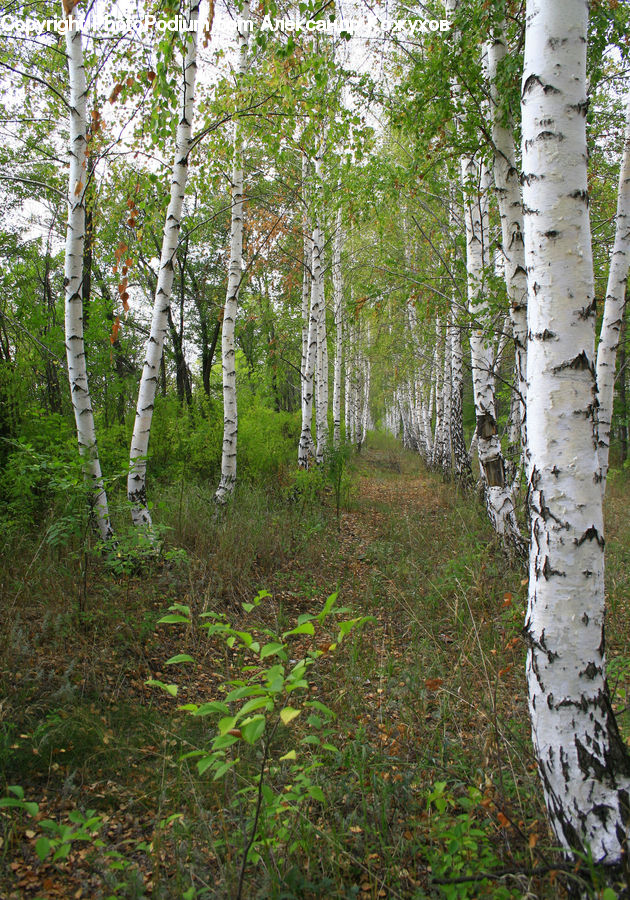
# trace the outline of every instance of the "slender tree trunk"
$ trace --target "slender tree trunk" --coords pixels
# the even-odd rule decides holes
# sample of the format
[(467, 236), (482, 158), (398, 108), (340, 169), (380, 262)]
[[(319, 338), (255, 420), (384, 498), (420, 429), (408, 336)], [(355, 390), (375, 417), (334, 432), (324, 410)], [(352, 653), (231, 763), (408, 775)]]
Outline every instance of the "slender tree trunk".
[(302, 317), (301, 390), (302, 402), (304, 402), (306, 383), (305, 375), (307, 367), (307, 358), (309, 350), (309, 318), (310, 300), (312, 285), (312, 239), (310, 223), (308, 212), (308, 175), (309, 167), (307, 154), (303, 150), (301, 155), (302, 167), (302, 201), (304, 206), (303, 227)]
[(302, 424), (298, 452), (298, 465), (303, 468), (308, 468), (309, 461), (315, 454), (315, 448), (312, 435), (312, 427), (314, 382), (318, 343), (318, 328), (320, 316), (320, 297), (319, 286), (321, 278), (322, 263), (321, 258), (321, 239), (319, 229), (315, 228), (313, 232), (311, 295), (308, 335), (308, 350), (306, 356), (306, 362), (302, 377), (303, 383), (302, 410)]
[(598, 396), (598, 451), (602, 496), (604, 495), (608, 468), (617, 351), (625, 309), (627, 280), (630, 263), (630, 101), (627, 106), (624, 145), (619, 180), (615, 240), (611, 258), (604, 313), (597, 354), (596, 377)]
[(619, 357), (618, 392), (619, 396), (619, 418), (620, 462), (623, 466), (628, 457), (628, 414), (626, 392), (626, 348), (625, 344), (627, 327), (625, 318), (624, 317), (620, 334)]
[(341, 262), (343, 247), (343, 220), (341, 206), (337, 212), (333, 257), (334, 314), (335, 322), (335, 348), (333, 386), (333, 438), (335, 447), (339, 447), (341, 440), (341, 392), (342, 370), (343, 335), (343, 275)]
[[(183, 64), (183, 82), (179, 120), (176, 137), (176, 150), (171, 181), (170, 198), (165, 218), (160, 263), (149, 339), (147, 343), (139, 390), (130, 454), (130, 463), (127, 485), (128, 498), (132, 506), (132, 518), (135, 525), (150, 527), (152, 523), (146, 496), (146, 475), (147, 457), (153, 411), (163, 356), (164, 341), (168, 328), (168, 313), (170, 309), (174, 274), (174, 260), (178, 245), (188, 168), (188, 158), (190, 150), (196, 74), (197, 30), (186, 31), (186, 49)], [(197, 23), (199, 14), (199, 0), (190, 0), (187, 23)]]
[(102, 476), (97, 446), (94, 419), (88, 382), (83, 329), (83, 301), (82, 297), (83, 257), (85, 242), (85, 201), (87, 174), (87, 90), (81, 32), (77, 27), (66, 31), (66, 52), (68, 63), (70, 91), (70, 166), (68, 186), (68, 217), (66, 238), (64, 276), (65, 298), (65, 338), (71, 399), (74, 412), (80, 454), (82, 458), (84, 475), (90, 490), (90, 500), (101, 537), (104, 541), (112, 536), (107, 499)]
[[(222, 362), (223, 380), (224, 426), (220, 483), (215, 494), (215, 502), (220, 505), (226, 503), (233, 493), (236, 480), (237, 460), (238, 415), (237, 410), (235, 326), (242, 275), (243, 235), (243, 203), (244, 181), (241, 138), (239, 124), (235, 120), (233, 147), (231, 238), (227, 293), (222, 326)], [(239, 58), (237, 68), (237, 80), (240, 81), (247, 69), (248, 41), (248, 26), (238, 26)], [(242, 20), (249, 19), (249, 3), (245, 1), (241, 14)]]
[(527, 299), (527, 282), (524, 259), (522, 194), (516, 162), (513, 127), (510, 117), (504, 125), (500, 108), (500, 96), (497, 81), (498, 68), (508, 52), (502, 24), (496, 31), (487, 47), (488, 72), (490, 83), (492, 126), (492, 136), (494, 148), (493, 172), (501, 224), (501, 247), (505, 281), (510, 305), (510, 318), (515, 348), (516, 389), (519, 399), (517, 424), (520, 430), (521, 445), (525, 449), (527, 445), (526, 424), (526, 407)]
[(495, 530), (501, 537), (507, 548), (521, 556), (525, 556), (526, 548), (518, 527), (511, 496), (506, 484), (505, 466), (498, 433), (494, 385), (493, 352), (485, 331), (488, 304), (484, 296), (484, 271), (488, 263), (488, 246), (487, 171), (472, 159), (464, 159), (462, 163), (462, 183), (465, 194), (464, 198), (466, 229), (469, 309), (473, 322), (470, 335), (472, 372), (479, 460), (484, 482), (488, 514)]
[(584, 0), (528, 0), (522, 99), (524, 233), (529, 292), (527, 390), (531, 535), (529, 599), (525, 630), (528, 642), (527, 675), (533, 741), (553, 832), (568, 854), (589, 851), (596, 862), (618, 864), (628, 851), (630, 763), (612, 711), (605, 676), (604, 633), (604, 537), (596, 426), (595, 317), (593, 270), (588, 206), (586, 120), (586, 63), (588, 7)]

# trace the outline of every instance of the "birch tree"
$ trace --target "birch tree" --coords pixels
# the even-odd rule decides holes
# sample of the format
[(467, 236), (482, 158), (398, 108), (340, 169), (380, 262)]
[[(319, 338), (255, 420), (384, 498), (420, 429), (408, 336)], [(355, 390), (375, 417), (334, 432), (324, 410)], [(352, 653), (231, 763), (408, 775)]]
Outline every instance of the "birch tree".
[(171, 179), (170, 196), (164, 224), (161, 254), (149, 338), (147, 342), (139, 389), (131, 446), (127, 490), (128, 498), (132, 506), (132, 518), (135, 525), (151, 527), (152, 522), (146, 498), (146, 467), (151, 425), (165, 338), (168, 331), (168, 318), (171, 304), (175, 257), (179, 239), (190, 152), (197, 63), (197, 28), (200, 0), (191, 0), (185, 21), (193, 30), (185, 31), (185, 49), (183, 61), (183, 78), (179, 119), (176, 135), (176, 150)]
[(630, 99), (627, 104), (624, 143), (620, 169), (617, 205), (615, 238), (611, 258), (602, 325), (597, 353), (596, 374), (598, 397), (598, 454), (600, 482), (603, 496), (605, 489), (608, 466), (616, 361), (626, 302), (626, 292), (628, 272), (630, 265)]
[[(84, 475), (89, 488), (91, 504), (102, 540), (106, 540), (112, 535), (107, 498), (102, 476), (87, 372), (83, 322), (83, 259), (86, 235), (86, 209), (85, 204), (88, 174), (87, 157), (87, 88), (81, 31), (75, 18), (73, 27), (66, 31), (66, 50), (69, 78), (70, 139), (69, 146), (70, 165), (68, 183), (68, 214), (66, 236), (64, 274), (65, 304), (65, 341), (70, 391)], [(63, 16), (68, 20), (76, 4), (63, 2)]]
[(590, 851), (597, 862), (619, 864), (626, 852), (629, 821), (630, 763), (612, 712), (605, 676), (604, 627), (604, 537), (597, 440), (595, 362), (595, 302), (587, 182), (586, 108), (586, 63), (588, 7), (584, 0), (528, 0), (522, 97), (524, 237), (528, 287), (528, 325), (527, 394), (531, 536), (529, 596), (525, 632), (528, 641), (527, 676), (533, 741), (551, 825), (558, 842), (569, 853)]
[(343, 240), (343, 215), (341, 205), (337, 211), (333, 253), (332, 276), (333, 280), (335, 332), (335, 347), (333, 385), (333, 401), (332, 405), (333, 417), (333, 438), (335, 447), (339, 447), (341, 440), (341, 394), (343, 347), (343, 277), (342, 262)]
[(526, 448), (526, 357), (527, 335), (527, 286), (524, 256), (522, 194), (517, 166), (512, 121), (510, 115), (504, 120), (501, 109), (498, 77), (500, 65), (508, 53), (502, 22), (495, 30), (491, 41), (487, 44), (486, 52), (490, 93), (493, 151), (493, 173), (501, 226), (501, 240), (502, 262), (510, 309), (510, 317), (515, 350), (516, 391), (519, 399), (517, 423), (520, 429), (522, 447)]
[[(236, 385), (236, 363), (235, 326), (240, 288), (243, 274), (243, 211), (244, 179), (240, 123), (235, 119), (233, 135), (232, 197), (231, 218), (230, 255), (227, 292), (222, 325), (222, 362), (224, 425), (221, 466), (221, 477), (215, 496), (216, 504), (225, 504), (233, 492), (236, 479), (238, 422)], [(236, 72), (237, 85), (247, 70), (248, 36), (249, 2), (244, 2), (241, 16), (237, 21), (239, 54)]]

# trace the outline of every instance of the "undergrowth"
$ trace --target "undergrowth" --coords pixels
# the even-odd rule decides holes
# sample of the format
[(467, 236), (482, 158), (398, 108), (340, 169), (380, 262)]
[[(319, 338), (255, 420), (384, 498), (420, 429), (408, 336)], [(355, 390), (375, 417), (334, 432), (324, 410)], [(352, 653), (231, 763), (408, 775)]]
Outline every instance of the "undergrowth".
[[(559, 897), (577, 883), (593, 896), (608, 897), (585, 861), (567, 873), (549, 835), (529, 738), (521, 632), (526, 594), (523, 571), (508, 567), (476, 500), (423, 471), (417, 458), (381, 437), (355, 457), (351, 490), (347, 458), (332, 460), (327, 472), (294, 473), (282, 464), (265, 486), (244, 483), (220, 517), (213, 511), (211, 482), (191, 472), (156, 489), (155, 519), (163, 529), (163, 555), (127, 566), (123, 545), (118, 564), (98, 553), (85, 521), (58, 541), (49, 541), (47, 527), (13, 529), (2, 559), (2, 609), (7, 639), (0, 653), (2, 708), (0, 743), (0, 895), (4, 897), (237, 897), (284, 898)], [(621, 726), (627, 735), (630, 658), (628, 618), (626, 472), (612, 477), (607, 502), (610, 682)], [(41, 483), (29, 502), (46, 524), (57, 520), (69, 480), (80, 490), (75, 472), (63, 467), (44, 476), (31, 456)], [(333, 590), (350, 618), (373, 617), (334, 648), (336, 632), (321, 633), (318, 616)], [(315, 659), (279, 706), (272, 691), (274, 665), (285, 666), (283, 679), (305, 659)], [(243, 689), (242, 703), (259, 698), (262, 706), (238, 718), (233, 692)], [(177, 697), (146, 683), (177, 684)], [(210, 634), (196, 625), (204, 620), (222, 626)], [(269, 594), (255, 609), (250, 603), (262, 588)]]

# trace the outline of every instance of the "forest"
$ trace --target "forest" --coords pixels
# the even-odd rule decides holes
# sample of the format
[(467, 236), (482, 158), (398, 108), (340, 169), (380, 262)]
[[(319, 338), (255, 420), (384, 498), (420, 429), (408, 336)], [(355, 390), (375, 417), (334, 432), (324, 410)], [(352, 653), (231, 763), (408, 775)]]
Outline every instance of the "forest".
[(169, 900), (341, 898), (620, 898), (630, 896), (630, 463), (628, 455), (627, 281), (630, 264), (630, 6), (619, 0), (300, 0), (28, 0), (0, 1), (0, 899)]

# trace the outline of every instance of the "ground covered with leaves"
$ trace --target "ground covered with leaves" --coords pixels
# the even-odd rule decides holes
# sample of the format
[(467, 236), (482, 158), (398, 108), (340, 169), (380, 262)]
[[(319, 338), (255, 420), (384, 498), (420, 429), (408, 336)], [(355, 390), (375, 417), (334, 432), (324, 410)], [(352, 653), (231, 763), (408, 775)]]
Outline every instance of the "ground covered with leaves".
[[(585, 861), (566, 868), (548, 833), (529, 737), (521, 631), (526, 599), (525, 570), (509, 565), (493, 538), (478, 499), (424, 471), (417, 458), (382, 440), (352, 459), (337, 460), (337, 478), (289, 473), (266, 491), (244, 486), (224, 515), (215, 517), (208, 490), (197, 484), (164, 491), (169, 553), (142, 561), (121, 544), (108, 560), (81, 546), (58, 546), (26, 534), (3, 556), (1, 613), (7, 637), (0, 658), (0, 896), (8, 898), (287, 898), (558, 897), (578, 883), (595, 896), (606, 896)], [(630, 680), (628, 517), (623, 501), (624, 474), (612, 478), (608, 503), (609, 677), (622, 729), (629, 733), (625, 696)]]

